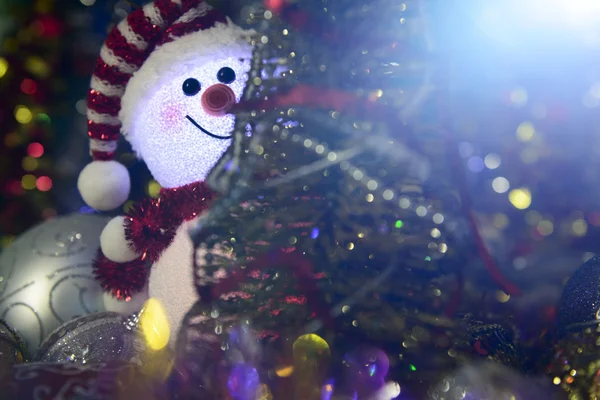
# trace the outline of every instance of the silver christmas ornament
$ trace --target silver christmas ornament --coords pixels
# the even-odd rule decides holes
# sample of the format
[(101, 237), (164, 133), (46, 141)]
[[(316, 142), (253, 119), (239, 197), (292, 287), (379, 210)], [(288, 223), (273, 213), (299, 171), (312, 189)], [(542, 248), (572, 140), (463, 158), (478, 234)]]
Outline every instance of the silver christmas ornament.
[(108, 221), (104, 216), (74, 214), (49, 220), (34, 227), (20, 236), (6, 249), (0, 255), (0, 317), (22, 337), (30, 355), (35, 354), (42, 341), (53, 331), (64, 323), (83, 315), (104, 311), (102, 300), (102, 289), (93, 278), (92, 263), (99, 246), (100, 233)]
[(80, 317), (64, 324), (50, 335), (40, 347), (36, 360), (42, 362), (71, 362), (83, 364), (122, 361), (137, 364), (142, 364), (141, 357), (147, 349), (142, 336), (138, 334), (132, 319), (128, 319), (116, 313), (104, 312)]

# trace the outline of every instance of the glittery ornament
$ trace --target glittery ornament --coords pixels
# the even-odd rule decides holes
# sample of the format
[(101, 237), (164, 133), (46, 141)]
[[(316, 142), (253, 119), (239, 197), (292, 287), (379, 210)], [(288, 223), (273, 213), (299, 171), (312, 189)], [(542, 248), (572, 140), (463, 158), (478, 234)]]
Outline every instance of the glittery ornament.
[(102, 290), (93, 277), (92, 262), (99, 246), (100, 232), (109, 220), (100, 216), (75, 214), (49, 220), (31, 229), (16, 239), (11, 246), (5, 249), (0, 257), (0, 319), (4, 319), (23, 339), (30, 354), (35, 354), (41, 342), (54, 330), (62, 324), (82, 315), (103, 311), (102, 298)]
[(582, 330), (587, 326), (599, 324), (600, 318), (600, 257), (597, 256), (592, 258), (579, 267), (571, 277), (564, 287), (558, 308), (558, 328), (561, 333), (572, 330)]
[(120, 362), (111, 363), (82, 364), (68, 363), (28, 363), (15, 366), (11, 372), (10, 379), (10, 384), (3, 388), (2, 399), (37, 400), (41, 398), (56, 399), (83, 399), (88, 400), (111, 399), (168, 399), (158, 390), (152, 378), (144, 374), (137, 365)]
[(20, 338), (5, 322), (0, 320), (0, 382), (10, 371), (13, 365), (21, 363), (25, 361), (26, 352), (24, 346), (24, 344)]
[(147, 347), (143, 339), (135, 331), (130, 329), (127, 318), (115, 313), (98, 313), (81, 317), (66, 323), (50, 335), (41, 346), (36, 357), (36, 361), (45, 362), (68, 362), (84, 364), (117, 361), (121, 361), (141, 364), (140, 359)]

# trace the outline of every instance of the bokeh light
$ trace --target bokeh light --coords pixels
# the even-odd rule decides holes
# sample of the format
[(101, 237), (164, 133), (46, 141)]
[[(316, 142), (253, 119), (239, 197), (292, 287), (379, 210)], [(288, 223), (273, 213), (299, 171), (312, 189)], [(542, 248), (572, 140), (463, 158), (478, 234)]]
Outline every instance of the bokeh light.
[(510, 187), (510, 184), (508, 180), (504, 177), (496, 177), (492, 182), (492, 187), (495, 192), (500, 193), (504, 193), (508, 191)]
[(156, 198), (160, 195), (161, 186), (157, 181), (153, 180), (152, 180), (148, 183), (147, 188), (147, 193), (150, 197), (155, 198)]
[(31, 157), (37, 158), (41, 157), (44, 153), (44, 149), (43, 145), (37, 142), (36, 142), (29, 144), (27, 151), (28, 155)]
[(34, 158), (29, 156), (27, 156), (23, 158), (22, 163), (22, 167), (25, 171), (30, 172), (31, 172), (37, 169), (39, 164), (37, 159)]
[(7, 73), (9, 65), (7, 60), (4, 58), (0, 57), (0, 78), (1, 78)]
[(36, 187), (41, 191), (46, 192), (44, 191), (49, 191), (52, 187), (52, 179), (47, 176), (42, 176), (37, 179), (36, 183)]
[(510, 191), (509, 196), (509, 200), (512, 205), (516, 208), (522, 210), (527, 209), (531, 204), (532, 199), (531, 192), (527, 189), (524, 188), (514, 189), (514, 190)]
[(22, 81), (22, 82), (20, 87), (22, 92), (30, 95), (35, 94), (37, 90), (37, 86), (35, 82), (32, 80), (27, 78)]
[(510, 100), (512, 104), (518, 107), (522, 107), (526, 105), (528, 100), (528, 95), (526, 90), (522, 88), (517, 88), (510, 92)]
[(571, 226), (572, 232), (574, 236), (579, 236), (581, 237), (586, 235), (588, 229), (588, 225), (586, 221), (583, 219), (578, 219), (573, 222)]
[(145, 340), (148, 347), (154, 350), (161, 350), (168, 344), (170, 336), (170, 326), (163, 306), (156, 298), (151, 298), (146, 301), (140, 317), (140, 326)]
[(30, 174), (27, 174), (22, 177), (21, 184), (22, 187), (24, 188), (22, 189), (31, 190), (37, 187), (36, 186), (37, 181), (35, 176)]
[(516, 132), (517, 138), (521, 141), (526, 142), (532, 140), (535, 134), (535, 128), (534, 126), (531, 122), (527, 121), (526, 122), (522, 122), (517, 128)]
[(15, 109), (14, 115), (16, 120), (20, 123), (22, 124), (26, 124), (30, 122), (33, 118), (32, 112), (26, 107), (22, 105), (18, 105)]
[(497, 169), (501, 164), (501, 159), (499, 155), (493, 153), (489, 153), (491, 154), (486, 155), (484, 159), (485, 166), (489, 169), (494, 170), (492, 169)]

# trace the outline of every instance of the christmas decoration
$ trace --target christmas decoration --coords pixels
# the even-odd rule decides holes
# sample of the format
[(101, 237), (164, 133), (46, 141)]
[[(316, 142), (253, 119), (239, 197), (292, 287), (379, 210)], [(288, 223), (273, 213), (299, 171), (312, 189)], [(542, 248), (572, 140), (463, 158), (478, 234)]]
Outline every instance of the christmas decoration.
[(41, 395), (45, 398), (80, 399), (122, 399), (133, 398), (156, 399), (168, 399), (167, 394), (156, 388), (156, 382), (149, 377), (136, 365), (119, 362), (111, 363), (82, 364), (68, 363), (32, 363), (22, 364), (14, 368), (10, 377), (10, 384), (3, 387), (3, 398), (9, 399), (28, 400), (39, 399)]
[(558, 308), (557, 322), (559, 331), (564, 333), (570, 330), (581, 330), (590, 325), (597, 325), (600, 318), (600, 257), (595, 256), (582, 265), (575, 272), (564, 287)]
[(98, 216), (73, 214), (68, 216), (58, 217), (47, 221), (29, 230), (15, 240), (0, 256), (0, 318), (4, 319), (23, 339), (31, 356), (35, 354), (40, 344), (48, 335), (62, 324), (82, 315), (103, 311), (102, 291), (93, 276), (92, 262), (98, 247), (100, 233), (108, 219)]
[[(117, 140), (120, 130), (138, 156), (144, 160), (153, 176), (163, 188), (158, 199), (149, 199), (130, 209), (125, 217), (118, 217), (110, 222), (102, 236), (102, 255), (96, 264), (96, 275), (107, 292), (106, 308), (125, 313), (132, 311), (131, 300), (136, 294), (144, 300), (143, 286), (146, 263), (153, 264), (148, 293), (163, 303), (175, 332), (183, 314), (172, 316), (171, 309), (188, 309), (195, 300), (195, 294), (187, 298), (180, 294), (193, 291), (192, 260), (193, 248), (187, 234), (188, 223), (205, 209), (213, 194), (201, 183), (229, 145), (235, 117), (228, 112), (235, 102), (240, 100), (250, 66), (251, 48), (250, 33), (239, 28), (202, 0), (185, 2), (158, 0), (134, 11), (110, 32), (101, 52), (92, 78), (88, 101), (90, 148), (94, 161), (83, 170), (77, 184), (84, 200), (98, 210), (111, 210), (128, 199), (129, 179), (126, 168), (114, 160)], [(111, 300), (110, 295), (125, 301), (119, 304)]]
[(141, 364), (142, 355), (147, 348), (142, 338), (138, 336), (136, 331), (129, 326), (126, 318), (116, 313), (104, 312), (80, 317), (64, 324), (46, 338), (38, 351), (35, 361), (51, 363), (69, 362), (85, 364), (119, 361), (137, 364)]
[(21, 339), (5, 322), (0, 320), (0, 381), (1, 383), (14, 365), (25, 361), (26, 353), (25, 347)]
[(600, 338), (600, 326), (589, 326), (575, 332), (570, 332), (554, 345), (554, 355), (547, 366), (547, 372), (553, 384), (564, 390), (568, 395), (568, 400), (583, 399), (596, 399), (600, 393), (600, 383), (598, 379), (600, 368), (600, 353), (597, 348)]
[[(412, 115), (409, 111), (411, 99), (415, 99), (428, 72), (426, 61), (407, 71), (397, 60), (415, 56), (410, 46), (425, 38), (411, 35), (403, 22), (403, 5), (389, 2), (371, 3), (367, 8), (350, 1), (323, 7), (321, 3), (307, 1), (290, 10), (290, 18), (299, 13), (310, 23), (301, 27), (293, 26), (302, 16), (288, 23), (256, 3), (247, 7), (248, 22), (259, 34), (244, 100), (237, 107), (233, 143), (210, 174), (207, 183), (222, 195), (200, 219), (192, 237), (200, 250), (205, 245), (207, 254), (196, 262), (197, 289), (202, 300), (220, 312), (247, 314), (255, 325), (277, 337), (292, 331), (337, 337), (328, 342), (335, 354), (342, 349), (376, 344), (390, 361), (390, 380), (397, 381), (429, 379), (455, 364), (448, 332), (453, 324), (444, 325), (444, 317), (456, 289), (446, 289), (437, 281), (445, 275), (456, 278), (465, 255), (459, 246), (467, 246), (464, 224), (455, 206), (446, 206), (445, 184), (432, 187), (431, 179), (449, 184), (453, 179), (439, 167), (447, 158), (439, 152), (434, 155), (422, 150), (417, 137), (430, 138), (442, 125), (432, 114)], [(353, 391), (383, 389), (380, 380), (349, 389)], [(420, 107), (429, 110), (436, 104), (421, 98)], [(385, 9), (390, 21), (380, 24), (380, 9)], [(419, 23), (419, 15), (411, 14), (410, 27)], [(233, 255), (227, 258), (220, 255), (223, 246)]]

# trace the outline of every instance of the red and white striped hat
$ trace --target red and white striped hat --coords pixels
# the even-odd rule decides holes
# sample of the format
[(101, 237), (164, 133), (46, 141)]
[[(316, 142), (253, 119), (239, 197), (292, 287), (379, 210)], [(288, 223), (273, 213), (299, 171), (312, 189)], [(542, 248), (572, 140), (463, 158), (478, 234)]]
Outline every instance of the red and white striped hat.
[[(119, 133), (123, 132), (127, 141), (133, 140), (123, 126), (131, 118), (127, 114), (135, 111), (122, 106), (122, 100), (131, 79), (136, 77), (136, 73), (151, 55), (155, 56), (172, 43), (183, 37), (213, 28), (217, 29), (232, 26), (230, 40), (241, 40), (240, 29), (232, 25), (228, 19), (202, 0), (156, 0), (132, 12), (110, 32), (101, 50), (91, 81), (91, 86), (87, 99), (88, 135), (90, 139), (90, 153), (94, 160), (83, 169), (78, 180), (78, 188), (85, 202), (90, 206), (98, 210), (107, 211), (118, 207), (126, 201), (130, 190), (130, 180), (128, 171), (123, 165), (114, 160)], [(153, 86), (152, 78), (157, 81), (162, 71), (167, 71), (171, 64), (179, 61), (166, 52), (165, 57), (160, 57), (160, 64), (149, 77), (145, 74), (143, 83), (134, 86), (148, 88)], [(185, 46), (188, 52), (201, 52), (206, 43), (201, 43), (193, 46)], [(229, 33), (218, 32), (217, 38), (221, 45), (228, 45), (227, 40), (222, 38)], [(211, 35), (205, 40), (213, 40), (215, 36)]]

